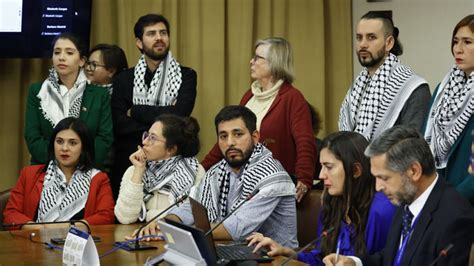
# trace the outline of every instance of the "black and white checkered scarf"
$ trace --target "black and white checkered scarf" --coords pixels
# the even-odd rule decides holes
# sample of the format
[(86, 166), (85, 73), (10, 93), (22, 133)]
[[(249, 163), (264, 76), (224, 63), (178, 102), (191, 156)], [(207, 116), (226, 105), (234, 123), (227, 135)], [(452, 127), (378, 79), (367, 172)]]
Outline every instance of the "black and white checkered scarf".
[(339, 125), (339, 130), (350, 131), (355, 131), (365, 136), (369, 141), (377, 136), (384, 130), (394, 125), (406, 101), (415, 89), (426, 81), (415, 75), (409, 67), (402, 65), (397, 57), (393, 54), (389, 54), (384, 62), (377, 70), (372, 77), (369, 76), (368, 69), (365, 67), (357, 77), (351, 88), (346, 95), (340, 110)]
[(87, 84), (86, 76), (82, 69), (79, 72), (79, 74), (73, 86), (69, 91), (69, 102), (66, 103), (60, 93), (60, 83), (57, 71), (52, 67), (49, 72), (49, 77), (43, 82), (40, 90), (37, 96), (40, 100), (40, 107), (44, 116), (51, 124), (54, 127), (58, 122), (67, 117), (73, 117), (78, 118), (80, 114), (83, 94)]
[(167, 57), (160, 64), (154, 75), (149, 88), (145, 82), (145, 74), (147, 70), (147, 66), (144, 55), (141, 56), (138, 63), (135, 67), (134, 72), (133, 104), (136, 105), (165, 106), (169, 106), (175, 103), (182, 81), (182, 77), (180, 65), (173, 57), (169, 50)]
[(43, 188), (41, 195), (38, 211), (38, 217), (36, 222), (68, 221), (69, 220), (82, 210), (86, 204), (89, 192), (91, 180), (99, 171), (95, 169), (92, 169), (86, 172), (77, 169), (73, 174), (69, 183), (67, 185), (65, 176), (54, 160), (49, 163), (44, 179)]
[[(264, 194), (265, 187), (269, 196), (283, 196), (294, 195), (295, 191), (294, 186), (289, 176), (280, 163), (274, 159), (271, 152), (261, 144), (256, 144), (248, 162), (242, 168), (239, 182), (242, 186), (239, 199), (230, 203), (232, 204), (231, 211), (235, 208), (251, 194), (256, 188), (260, 189), (259, 194)], [(224, 159), (209, 169), (201, 183), (199, 190), (200, 201), (207, 209), (210, 222), (215, 222), (227, 215), (228, 196), (230, 187), (230, 168)]]
[(467, 125), (473, 113), (474, 107), (474, 102), (473, 98), (474, 90), (474, 71), (467, 77), (464, 72), (455, 65), (445, 77), (438, 87), (437, 93), (434, 98), (430, 111), (425, 132), (425, 140), (429, 143), (435, 158), (437, 168), (445, 168), (447, 163), (449, 151)]

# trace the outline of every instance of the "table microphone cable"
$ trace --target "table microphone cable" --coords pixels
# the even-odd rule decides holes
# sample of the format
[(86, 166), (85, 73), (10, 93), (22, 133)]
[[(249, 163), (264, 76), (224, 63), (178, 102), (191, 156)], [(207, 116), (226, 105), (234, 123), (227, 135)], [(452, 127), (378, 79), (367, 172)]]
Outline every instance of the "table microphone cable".
[(36, 236), (36, 233), (32, 232), (33, 233), (30, 233), (28, 237), (22, 235), (16, 234), (15, 234), (11, 231), (9, 231), (10, 235), (13, 237), (19, 237), (30, 240), (32, 242), (38, 244), (42, 244), (46, 246), (47, 248), (59, 250), (63, 251), (63, 248), (55, 245), (51, 243), (35, 240), (32, 238)]

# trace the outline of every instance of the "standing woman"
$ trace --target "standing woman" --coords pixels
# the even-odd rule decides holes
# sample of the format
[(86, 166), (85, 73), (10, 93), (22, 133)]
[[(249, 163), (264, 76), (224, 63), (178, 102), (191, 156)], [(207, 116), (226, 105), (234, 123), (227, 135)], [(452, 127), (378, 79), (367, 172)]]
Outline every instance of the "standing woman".
[(53, 40), (53, 67), (50, 71), (49, 77), (42, 83), (34, 83), (29, 89), (26, 111), (24, 136), (31, 156), (31, 164), (45, 164), (47, 160), (47, 146), (54, 127), (60, 121), (66, 117), (74, 117), (83, 120), (89, 129), (94, 139), (95, 145), (95, 163), (100, 166), (104, 160), (111, 146), (113, 139), (110, 103), (110, 97), (107, 91), (95, 86), (87, 84), (86, 76), (82, 68), (86, 61), (86, 48), (76, 35), (69, 33), (63, 33)]
[(109, 44), (101, 43), (93, 47), (90, 51), (88, 60), (87, 60), (85, 69), (87, 78), (91, 84), (106, 88), (111, 96), (113, 90), (112, 85), (113, 78), (122, 71), (127, 69), (128, 65), (125, 53), (119, 46)]
[[(291, 176), (296, 178), (297, 183), (296, 188), (297, 198), (299, 202), (311, 187), (315, 172), (315, 146), (312, 128), (310, 111), (303, 95), (292, 84), (294, 79), (293, 70), (293, 58), (291, 46), (288, 41), (282, 38), (267, 38), (256, 42), (255, 49), (255, 54), (250, 61), (251, 78), (255, 80), (242, 98), (240, 104), (247, 107), (254, 112), (257, 117), (257, 129), (260, 133), (260, 138), (264, 144), (282, 164), (285, 169)], [(216, 144), (203, 161), (204, 168), (208, 169), (222, 158), (222, 154)]]
[(429, 116), (427, 120), (425, 132), (425, 138), (429, 144), (434, 155), (435, 160), (438, 173), (442, 176), (474, 205), (474, 179), (468, 172), (466, 167), (470, 162), (470, 149), (472, 141), (471, 133), (474, 129), (474, 124), (472, 115), (474, 110), (474, 13), (462, 19), (455, 27), (452, 35), (451, 50), (455, 60), (455, 64), (436, 89), (433, 95)]
[[(4, 212), (4, 222), (17, 224), (41, 222), (47, 222), (77, 220), (81, 219), (91, 225), (112, 224), (114, 220), (113, 208), (114, 203), (109, 179), (105, 173), (93, 168), (94, 152), (93, 138), (84, 122), (75, 118), (69, 117), (60, 121), (53, 130), (47, 149), (48, 159), (46, 165), (38, 165), (28, 166), (23, 169), (16, 185), (12, 190)], [(23, 229), (42, 229), (42, 225), (24, 225)]]

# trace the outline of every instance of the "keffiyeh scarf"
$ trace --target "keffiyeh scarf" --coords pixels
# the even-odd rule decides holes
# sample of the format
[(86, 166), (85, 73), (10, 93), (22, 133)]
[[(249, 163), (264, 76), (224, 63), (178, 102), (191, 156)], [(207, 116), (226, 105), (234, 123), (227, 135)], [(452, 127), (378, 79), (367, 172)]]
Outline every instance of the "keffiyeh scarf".
[(138, 63), (135, 67), (134, 72), (133, 104), (136, 105), (165, 106), (169, 106), (175, 103), (182, 81), (181, 69), (178, 62), (172, 56), (170, 51), (167, 56), (160, 64), (154, 75), (149, 88), (145, 82), (145, 74), (147, 70), (147, 66), (144, 55), (141, 56)]
[(474, 107), (474, 102), (473, 98), (474, 90), (474, 71), (468, 76), (460, 69), (455, 65), (442, 81), (439, 86), (433, 102), (430, 111), (425, 132), (425, 139), (429, 144), (435, 158), (436, 167), (440, 169), (445, 168), (448, 160), (448, 155), (451, 148), (466, 127), (473, 113)]
[(40, 107), (44, 116), (51, 124), (54, 127), (58, 122), (67, 117), (73, 117), (78, 118), (80, 114), (83, 94), (87, 84), (86, 76), (82, 70), (79, 71), (79, 74), (74, 85), (69, 91), (69, 99), (66, 103), (60, 92), (60, 83), (58, 73), (53, 67), (50, 71), (49, 76), (43, 83), (37, 96), (40, 100)]
[(99, 171), (95, 169), (92, 169), (86, 172), (77, 169), (73, 174), (68, 185), (66, 182), (66, 178), (55, 161), (51, 161), (48, 166), (44, 179), (43, 188), (39, 205), (37, 222), (67, 221), (82, 210), (86, 204), (89, 192), (91, 180)]
[(211, 222), (215, 222), (227, 215), (227, 205), (232, 204), (230, 210), (231, 212), (256, 189), (260, 189), (259, 195), (264, 194), (263, 190), (266, 190), (269, 196), (285, 196), (294, 195), (295, 191), (294, 185), (286, 172), (280, 163), (272, 157), (272, 153), (266, 148), (262, 144), (258, 143), (254, 148), (253, 152), (248, 161), (241, 169), (243, 169), (238, 181), (242, 186), (242, 190), (238, 199), (233, 202), (228, 203), (228, 197), (230, 186), (230, 168), (224, 159), (211, 168), (206, 174), (201, 184), (199, 193), (200, 197), (199, 201), (207, 208), (209, 219)]
[(402, 65), (397, 57), (393, 54), (389, 54), (385, 61), (377, 70), (372, 77), (369, 76), (368, 69), (364, 68), (355, 81), (345, 98), (341, 107), (339, 122), (339, 130), (350, 131), (355, 131), (365, 136), (369, 141), (377, 136), (384, 130), (393, 126), (397, 119), (406, 102), (414, 90), (427, 81), (415, 75), (409, 67)]
[(199, 168), (199, 161), (194, 157), (190, 157), (184, 158), (178, 155), (165, 160), (157, 161), (148, 161), (143, 179), (144, 185), (144, 198), (139, 219), (142, 221), (146, 219), (146, 210), (145, 203), (149, 201), (153, 196), (153, 192), (158, 191), (169, 193), (176, 199), (180, 197), (184, 194), (187, 194), (193, 185)]

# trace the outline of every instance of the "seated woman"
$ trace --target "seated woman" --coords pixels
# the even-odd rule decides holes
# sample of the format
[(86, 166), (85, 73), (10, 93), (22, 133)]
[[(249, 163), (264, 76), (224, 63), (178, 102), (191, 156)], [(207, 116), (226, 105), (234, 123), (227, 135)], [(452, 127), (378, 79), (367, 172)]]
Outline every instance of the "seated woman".
[[(44, 165), (27, 166), (22, 170), (16, 186), (12, 190), (4, 212), (4, 222), (19, 224), (27, 223), (77, 220), (82, 219), (90, 225), (110, 224), (114, 222), (114, 216), (113, 212), (114, 204), (108, 175), (92, 167), (94, 159), (94, 140), (84, 122), (75, 118), (69, 117), (60, 121), (54, 129), (48, 147), (48, 163)], [(26, 225), (21, 228), (42, 228), (42, 226), (34, 225)]]
[[(148, 131), (143, 133), (142, 143), (143, 147), (138, 147), (137, 151), (130, 156), (131, 165), (125, 172), (121, 182), (120, 190), (115, 210), (115, 215), (120, 223), (127, 224), (139, 221), (148, 221), (170, 205), (174, 203), (181, 195), (188, 194), (191, 187), (204, 176), (205, 171), (194, 156), (199, 152), (200, 145), (198, 134), (200, 129), (196, 120), (191, 117), (182, 117), (171, 114), (165, 114), (159, 116)], [(155, 224), (151, 223), (150, 228), (154, 228)]]
[[(324, 138), (320, 156), (322, 167), (320, 178), (324, 182), (325, 190), (323, 194), (323, 205), (318, 224), (318, 235), (334, 226), (334, 232), (316, 243), (316, 248), (309, 252), (298, 253), (298, 260), (313, 265), (322, 265), (322, 259), (325, 255), (335, 252), (339, 248), (340, 255), (352, 255), (371, 254), (382, 249), (385, 245), (386, 239), (395, 209), (388, 199), (380, 192), (375, 192), (375, 179), (370, 173), (370, 160), (364, 156), (364, 151), (368, 144), (367, 140), (359, 133), (351, 132), (336, 132)], [(272, 256), (281, 255), (290, 256), (295, 254), (294, 250), (282, 246), (271, 239), (256, 233), (248, 237), (249, 245), (256, 244), (255, 250), (265, 247), (269, 250), (268, 255)]]
[(115, 76), (122, 71), (128, 68), (128, 65), (125, 53), (119, 46), (108, 44), (102, 43), (98, 44), (91, 49), (89, 53), (89, 57), (86, 63), (85, 72), (88, 80), (91, 84), (102, 87), (106, 88), (111, 95), (112, 93), (112, 81)]

